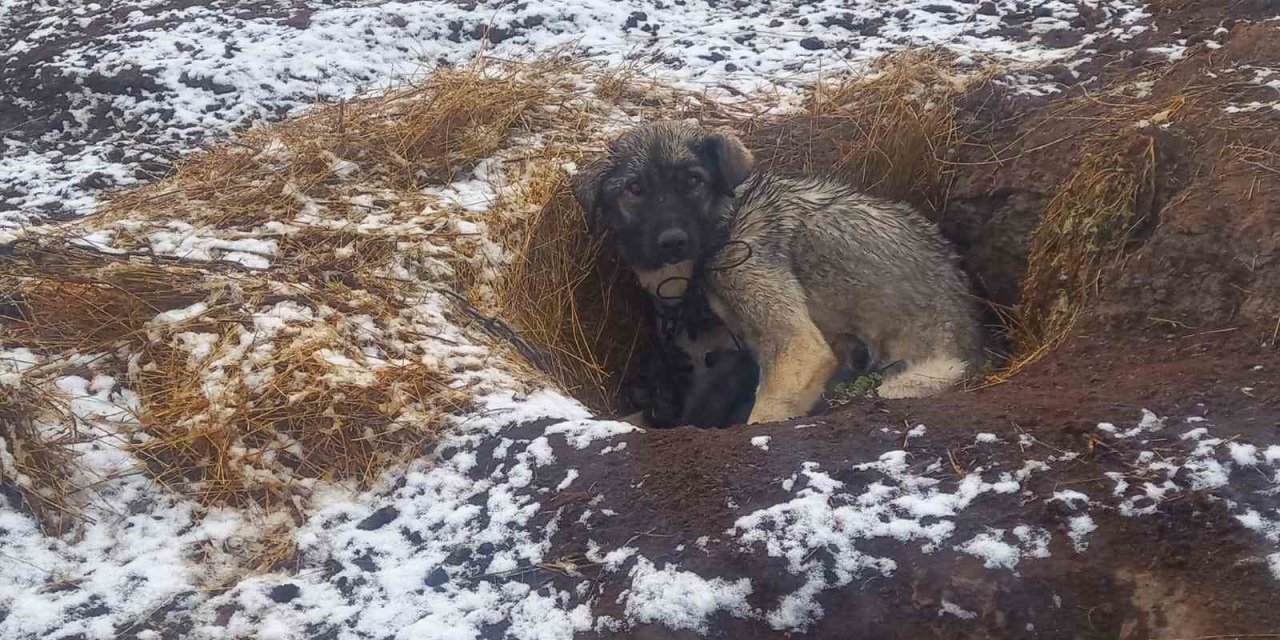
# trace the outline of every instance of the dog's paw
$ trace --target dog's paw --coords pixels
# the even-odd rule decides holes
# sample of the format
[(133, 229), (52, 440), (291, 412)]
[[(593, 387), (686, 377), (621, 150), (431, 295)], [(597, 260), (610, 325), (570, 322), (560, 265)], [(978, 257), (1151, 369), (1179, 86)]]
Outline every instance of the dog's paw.
[(879, 397), (886, 399), (899, 399), (929, 397), (945, 391), (963, 379), (968, 369), (968, 365), (962, 361), (951, 357), (936, 357), (908, 367), (901, 372), (885, 379), (876, 390)]

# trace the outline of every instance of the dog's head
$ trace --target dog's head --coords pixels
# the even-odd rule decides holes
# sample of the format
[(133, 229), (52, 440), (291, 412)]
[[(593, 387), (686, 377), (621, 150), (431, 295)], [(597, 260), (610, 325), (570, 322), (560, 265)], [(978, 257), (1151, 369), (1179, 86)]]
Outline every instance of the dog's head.
[(604, 156), (588, 164), (573, 179), (574, 196), (589, 214), (613, 230), (626, 260), (636, 269), (650, 269), (705, 257), (718, 222), (732, 200), (735, 189), (751, 175), (754, 165), (751, 154), (736, 137), (683, 122), (655, 122), (632, 129), (612, 142)]

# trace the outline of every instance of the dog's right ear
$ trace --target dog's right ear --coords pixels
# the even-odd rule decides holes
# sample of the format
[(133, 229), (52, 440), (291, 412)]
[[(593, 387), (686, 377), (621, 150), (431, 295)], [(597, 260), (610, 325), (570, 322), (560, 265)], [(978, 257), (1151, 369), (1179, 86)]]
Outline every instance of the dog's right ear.
[(703, 141), (703, 152), (710, 154), (716, 164), (720, 186), (725, 195), (732, 195), (737, 187), (749, 178), (755, 168), (754, 157), (737, 136), (726, 132), (719, 132), (708, 135)]
[(586, 214), (588, 219), (593, 225), (599, 222), (602, 194), (602, 183), (610, 168), (607, 157), (601, 156), (581, 167), (571, 179), (571, 185), (574, 196)]

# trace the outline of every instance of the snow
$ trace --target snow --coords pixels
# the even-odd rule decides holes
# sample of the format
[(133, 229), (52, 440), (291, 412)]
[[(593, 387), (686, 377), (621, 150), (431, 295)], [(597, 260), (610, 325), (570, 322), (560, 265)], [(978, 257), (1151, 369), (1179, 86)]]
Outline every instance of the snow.
[(1069, 528), (1069, 535), (1074, 547), (1077, 552), (1083, 552), (1087, 549), (1088, 543), (1085, 539), (1088, 534), (1096, 530), (1097, 526), (1088, 514), (1073, 516), (1068, 520)]
[(277, 250), (276, 240), (249, 237), (231, 240), (218, 237), (218, 232), (205, 228), (197, 228), (190, 224), (179, 221), (169, 221), (166, 229), (152, 233), (150, 237), (150, 250), (157, 255), (170, 256), (190, 261), (213, 261), (218, 260), (236, 263), (250, 269), (267, 269), (271, 264), (270, 259)]
[(631, 547), (623, 547), (612, 550), (605, 554), (600, 554), (598, 545), (593, 542), (589, 544), (587, 555), (588, 560), (601, 564), (606, 571), (613, 572), (619, 571), (627, 560), (637, 555), (638, 549)]
[[(51, 117), (50, 109), (62, 108), (67, 123), (43, 136), (10, 129), (7, 140), (12, 147), (0, 160), (0, 208), (30, 213), (2, 216), (16, 226), (44, 204), (83, 214), (94, 205), (98, 188), (135, 185), (138, 165), (193, 148), (196, 143), (250, 123), (292, 115), (316, 102), (349, 98), (399, 82), (433, 63), (460, 64), (480, 53), (519, 60), (568, 46), (601, 63), (631, 62), (656, 69), (667, 81), (723, 98), (761, 90), (780, 82), (794, 86), (830, 69), (855, 68), (864, 61), (907, 45), (945, 47), (974, 63), (993, 58), (1014, 64), (1067, 60), (1089, 46), (1106, 30), (1121, 36), (1146, 14), (1137, 0), (1108, 0), (1094, 9), (1101, 22), (1076, 47), (1058, 48), (1040, 42), (1045, 32), (1068, 29), (1080, 10), (1072, 3), (1052, 2), (1052, 13), (1031, 18), (1026, 38), (1011, 39), (998, 15), (975, 14), (969, 5), (941, 2), (953, 10), (936, 13), (917, 0), (759, 4), (743, 9), (730, 3), (574, 2), (569, 0), (477, 6), (443, 1), (335, 5), (317, 0), (263, 0), (286, 15), (307, 17), (290, 23), (271, 12), (230, 12), (218, 6), (149, 6), (147, 12), (111, 13), (102, 5), (53, 3), (46, 0), (12, 0), (9, 16), (40, 28), (16, 29), (0, 47), (16, 54), (47, 46), (51, 52), (21, 78), (39, 87), (62, 87), (59, 106), (23, 105), (16, 121)], [(265, 259), (258, 251), (222, 257), (258, 269)], [(1015, 0), (994, 0), (999, 15), (1018, 11)], [(357, 171), (349, 161), (331, 158), (335, 174)], [(117, 78), (130, 89), (90, 89)], [(82, 32), (92, 34), (82, 40), (64, 38)], [(148, 0), (130, 0), (138, 7), (154, 4)]]
[(1063, 502), (1072, 507), (1083, 505), (1088, 505), (1090, 501), (1088, 495), (1070, 489), (1061, 491), (1055, 491), (1050, 500)]
[(197, 302), (187, 307), (163, 312), (157, 315), (151, 322), (152, 325), (159, 326), (177, 324), (190, 320), (203, 314), (208, 311), (208, 305), (204, 302)]
[[(195, 589), (202, 571), (215, 571), (226, 554), (220, 550), (239, 533), (238, 515), (222, 512), (207, 514), (202, 522), (189, 503), (172, 495), (136, 471), (134, 459), (123, 449), (116, 429), (133, 418), (137, 399), (108, 376), (86, 377), (70, 375), (55, 379), (55, 388), (64, 395), (68, 409), (76, 416), (81, 437), (72, 450), (79, 454), (69, 479), (78, 485), (95, 487), (100, 497), (84, 506), (87, 523), (79, 539), (45, 536), (31, 517), (8, 508), (0, 509), (0, 544), (7, 556), (21, 561), (0, 563), (0, 607), (8, 612), (0, 624), (0, 637), (17, 638), (83, 634), (84, 638), (114, 638), (116, 626), (127, 624), (171, 600), (176, 594)], [(210, 548), (209, 565), (194, 566), (184, 561), (190, 548)], [(76, 614), (87, 607), (105, 611), (99, 617)], [(76, 585), (74, 589), (49, 589), (50, 585), (66, 581)], [(121, 513), (115, 505), (131, 507)]]
[(627, 423), (614, 421), (590, 419), (567, 421), (550, 427), (546, 430), (547, 435), (562, 435), (575, 449), (584, 449), (597, 440), (610, 439), (616, 436), (641, 430), (637, 427)]
[(42, 362), (42, 358), (27, 348), (20, 347), (16, 348), (0, 350), (0, 385), (8, 387), (16, 387), (20, 386), (23, 374)]
[(1049, 535), (1047, 531), (1020, 524), (1012, 530), (1013, 542), (1005, 542), (1007, 535), (1005, 530), (988, 527), (984, 532), (978, 534), (971, 539), (955, 547), (956, 550), (980, 558), (987, 569), (1004, 569), (1013, 570), (1024, 557), (1039, 558), (1049, 557)]
[[(843, 587), (868, 575), (890, 575), (898, 569), (892, 558), (879, 557), (864, 550), (867, 542), (884, 539), (917, 546), (926, 553), (937, 552), (956, 531), (955, 517), (983, 496), (1015, 495), (1020, 486), (1003, 474), (987, 482), (978, 470), (956, 481), (950, 490), (942, 480), (932, 475), (942, 468), (936, 460), (921, 473), (913, 472), (907, 451), (889, 451), (875, 461), (854, 465), (852, 469), (868, 476), (853, 487), (834, 479), (815, 462), (806, 462), (792, 480), (784, 481), (783, 488), (795, 492), (793, 499), (740, 516), (729, 531), (744, 553), (763, 551), (769, 556), (785, 559), (788, 572), (805, 580), (799, 588), (784, 596), (777, 607), (765, 613), (765, 620), (776, 630), (803, 631), (824, 613), (816, 598), (824, 590)], [(1047, 556), (1048, 533), (1020, 526), (1017, 533), (1029, 556)]]
[(1237, 465), (1242, 466), (1255, 466), (1259, 463), (1257, 447), (1251, 444), (1232, 442), (1227, 444), (1231, 460)]
[(674, 630), (689, 630), (700, 633), (708, 632), (708, 617), (721, 611), (740, 618), (750, 617), (753, 612), (746, 598), (753, 592), (750, 580), (743, 578), (731, 582), (721, 578), (706, 580), (693, 573), (679, 570), (669, 564), (660, 569), (646, 559), (640, 557), (631, 572), (631, 586), (625, 596), (625, 614), (631, 623), (660, 623)]
[(976, 613), (969, 611), (958, 605), (943, 598), (938, 614), (939, 616), (950, 615), (965, 620), (975, 619), (977, 615)]
[[(459, 424), (459, 431), (439, 449), (477, 446), (527, 413), (558, 420), (534, 437), (504, 440), (507, 458), (515, 462), (492, 471), (475, 465), (475, 457), (462, 450), (445, 459), (417, 461), (401, 473), (398, 486), (357, 495), (334, 495), (295, 535), (305, 566), (334, 567), (337, 573), (304, 570), (289, 579), (315, 602), (283, 605), (252, 595), (262, 590), (251, 581), (244, 581), (227, 594), (211, 599), (201, 607), (199, 633), (215, 633), (213, 617), (219, 604), (234, 600), (244, 607), (230, 618), (226, 633), (252, 635), (266, 623), (289, 623), (280, 628), (344, 628), (371, 637), (478, 638), (486, 627), (509, 621), (509, 637), (559, 639), (590, 628), (594, 620), (587, 605), (574, 602), (571, 592), (535, 588), (520, 581), (490, 582), (484, 576), (515, 574), (549, 561), (547, 536), (554, 530), (529, 526), (541, 507), (528, 480), (532, 470), (554, 462), (556, 449), (571, 444), (548, 435), (563, 422), (580, 422), (581, 406), (545, 390), (529, 396), (524, 407), (506, 393), (488, 398), (483, 411)], [(389, 508), (396, 515), (390, 524), (363, 525), (377, 511)], [(602, 561), (618, 566), (635, 552), (622, 549), (605, 554)], [(567, 487), (577, 473), (571, 469), (559, 487)], [(345, 593), (335, 587), (335, 580), (348, 586)], [(436, 586), (421, 589), (424, 580)]]
[(1000, 442), (1000, 440), (996, 434), (985, 432), (979, 433), (975, 436), (975, 444), (992, 444)]
[(999, 568), (1014, 569), (1021, 557), (1018, 547), (1002, 541), (1005, 532), (1001, 530), (990, 530), (977, 536), (961, 545), (955, 548), (960, 551), (981, 558), (986, 568)]
[(750, 444), (764, 451), (768, 451), (771, 438), (770, 436), (758, 436), (750, 438)]
[(1165, 420), (1144, 407), (1141, 411), (1141, 416), (1136, 426), (1121, 432), (1114, 424), (1105, 422), (1097, 425), (1097, 429), (1106, 433), (1118, 439), (1130, 439), (1141, 435), (1154, 433), (1164, 429)]

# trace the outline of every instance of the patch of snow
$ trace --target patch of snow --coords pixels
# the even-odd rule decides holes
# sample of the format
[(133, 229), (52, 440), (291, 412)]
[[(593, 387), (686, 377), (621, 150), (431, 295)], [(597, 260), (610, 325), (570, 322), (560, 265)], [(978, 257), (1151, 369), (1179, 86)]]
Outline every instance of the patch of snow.
[(209, 307), (206, 302), (197, 302), (187, 307), (166, 311), (159, 314), (149, 322), (154, 326), (159, 326), (176, 324), (184, 322), (199, 316), (207, 312)]
[(730, 582), (721, 578), (706, 579), (687, 571), (681, 571), (669, 563), (660, 570), (646, 558), (638, 558), (630, 574), (632, 581), (625, 595), (625, 614), (631, 623), (660, 623), (674, 630), (688, 630), (700, 633), (707, 633), (709, 616), (722, 611), (739, 618), (751, 618), (755, 613), (746, 598), (753, 592), (750, 581), (745, 578)]
[(940, 617), (944, 615), (950, 615), (965, 620), (975, 619), (977, 614), (967, 610), (958, 605), (943, 598), (938, 614)]
[[(827, 589), (842, 587), (865, 575), (889, 575), (898, 568), (894, 559), (875, 556), (861, 548), (864, 542), (880, 539), (894, 540), (904, 544), (918, 544), (925, 553), (938, 551), (955, 532), (954, 518), (982, 495), (1015, 495), (1021, 486), (1007, 473), (986, 481), (978, 469), (962, 478), (949, 490), (942, 479), (931, 476), (943, 468), (939, 462), (928, 465), (923, 473), (912, 470), (907, 451), (889, 451), (873, 462), (854, 465), (853, 470), (876, 475), (851, 488), (822, 471), (817, 463), (806, 462), (795, 477), (782, 481), (785, 491), (800, 486), (792, 499), (739, 517), (729, 531), (744, 552), (765, 551), (769, 556), (786, 559), (788, 572), (805, 580), (803, 585), (783, 597), (776, 608), (765, 613), (765, 620), (776, 630), (803, 631), (824, 613), (816, 598)], [(1040, 557), (1047, 553), (1048, 532), (1019, 526), (1016, 534), (1027, 555)]]
[(638, 427), (627, 423), (615, 421), (591, 419), (572, 420), (553, 425), (546, 430), (547, 435), (562, 435), (575, 449), (585, 449), (597, 440), (606, 440), (622, 434), (641, 431)]
[(1005, 542), (1006, 532), (1001, 529), (990, 528), (959, 545), (954, 549), (982, 559), (986, 568), (1014, 570), (1023, 557), (1042, 558), (1049, 557), (1048, 545), (1050, 536), (1046, 531), (1024, 525), (1020, 525), (1012, 530), (1014, 542)]
[(750, 438), (750, 444), (764, 451), (768, 451), (771, 438), (770, 436), (758, 436)]
[(1061, 501), (1071, 507), (1087, 506), (1091, 500), (1087, 495), (1077, 491), (1071, 490), (1064, 490), (1062, 491), (1055, 491), (1050, 499), (1052, 501)]
[(1228, 445), (1228, 450), (1231, 458), (1235, 464), (1243, 467), (1252, 466), (1259, 464), (1258, 452), (1257, 447), (1251, 444), (1244, 443), (1230, 442)]
[(1088, 534), (1096, 530), (1097, 527), (1092, 518), (1087, 514), (1071, 517), (1068, 521), (1069, 529), (1068, 534), (1073, 543), (1074, 547), (1077, 552), (1083, 552), (1088, 548), (1088, 543), (1085, 539)]

